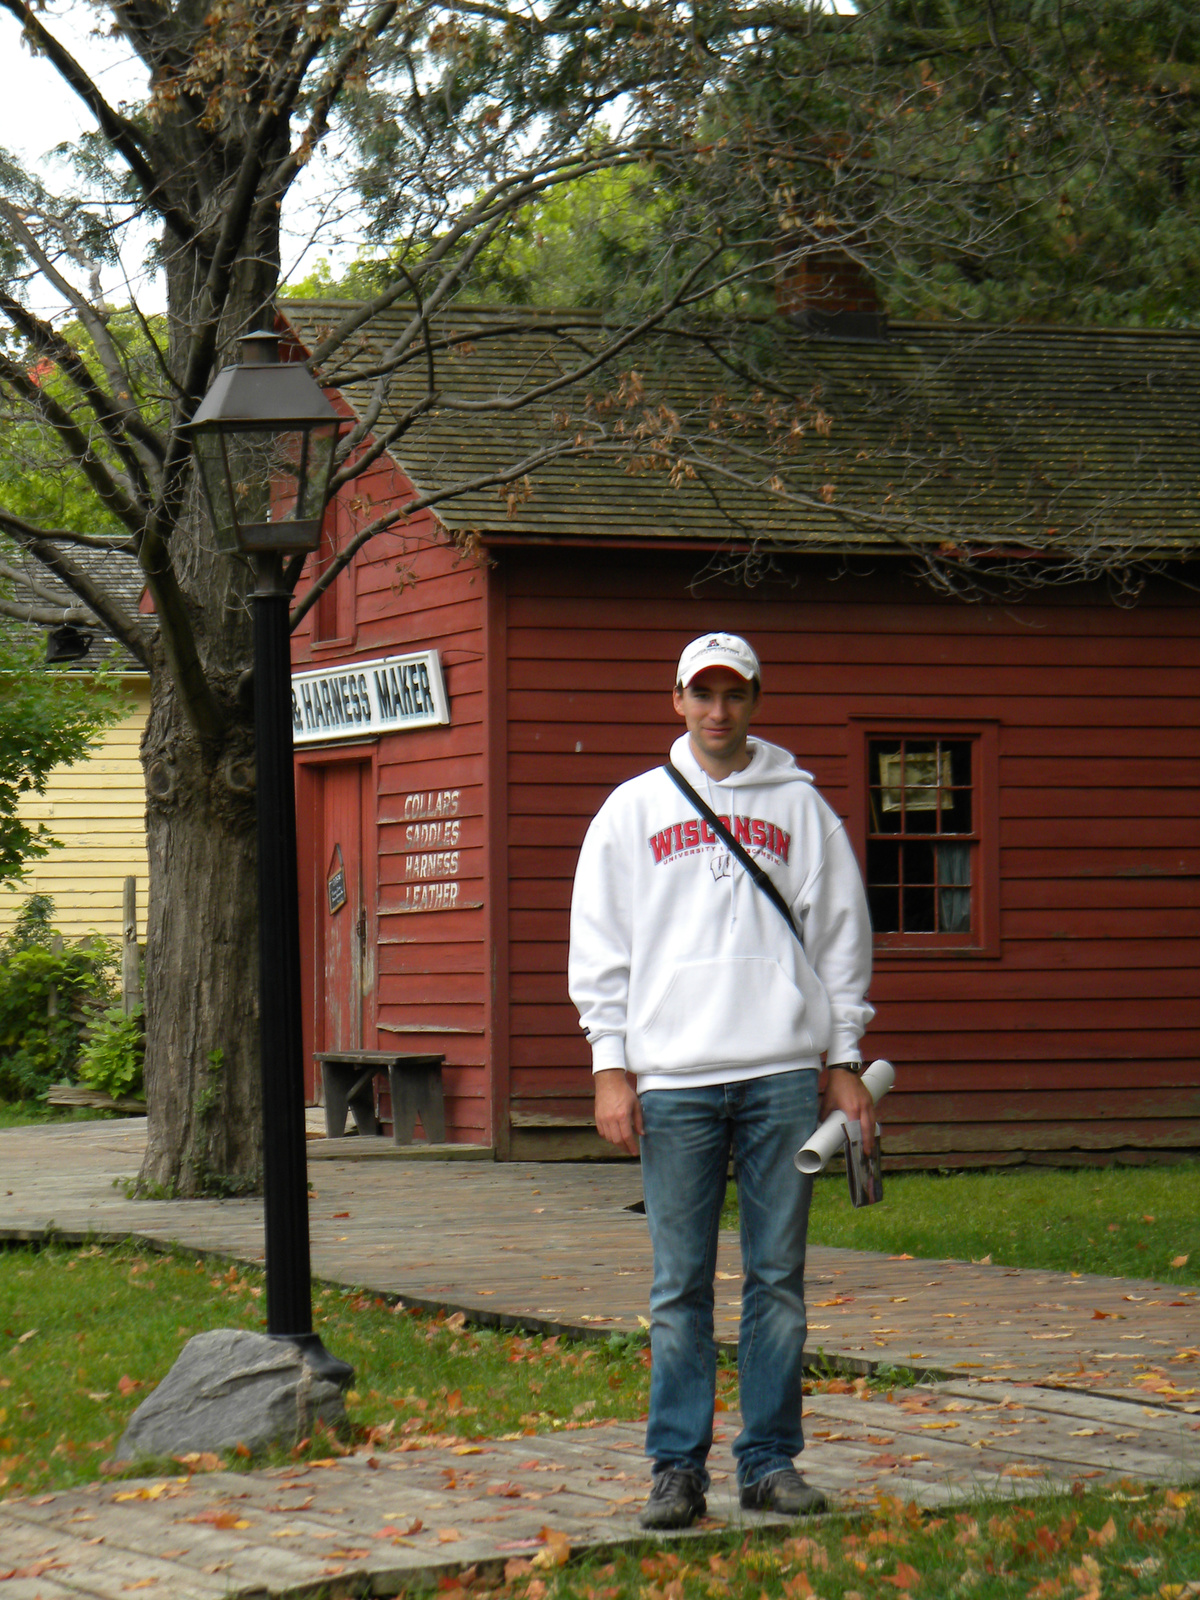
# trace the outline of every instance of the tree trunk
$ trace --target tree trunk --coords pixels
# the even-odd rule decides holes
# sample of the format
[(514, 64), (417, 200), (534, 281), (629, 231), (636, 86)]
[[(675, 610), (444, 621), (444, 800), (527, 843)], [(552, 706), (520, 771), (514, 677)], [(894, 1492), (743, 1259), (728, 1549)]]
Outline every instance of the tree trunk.
[(252, 725), (244, 712), (219, 746), (201, 743), (180, 710), (169, 675), (161, 670), (154, 677), (151, 714), (142, 743), (150, 881), (146, 973), (148, 1146), (138, 1185), (142, 1192), (189, 1195), (251, 1192), (261, 1182), (261, 1097), (259, 1067), (256, 854)]
[[(149, 869), (146, 980), (148, 1146), (138, 1184), (141, 1192), (188, 1195), (249, 1192), (261, 1188), (262, 1153), (253, 705), (246, 688), (253, 659), (249, 563), (217, 551), (194, 481), (187, 511), (171, 535), (169, 557), (187, 618), (162, 616), (152, 679), (151, 714), (142, 742)], [(205, 252), (220, 230), (220, 221), (258, 115), (254, 104), (210, 146), (190, 122), (195, 107), (182, 98), (156, 127), (161, 167), (174, 175), (188, 212), (202, 224), (196, 240), (186, 245), (167, 231), (162, 250), (167, 287), (169, 359), (178, 378), (186, 369), (192, 331), (204, 323), (210, 261)], [(240, 242), (228, 290), (219, 307), (218, 345), (226, 360), (237, 361), (236, 338), (250, 330), (272, 326), (279, 259), (279, 205), (259, 204), (255, 221)], [(202, 737), (190, 717), (171, 665), (194, 648), (219, 711), (219, 730)], [(261, 153), (268, 167), (281, 161), (287, 150), (286, 121)]]

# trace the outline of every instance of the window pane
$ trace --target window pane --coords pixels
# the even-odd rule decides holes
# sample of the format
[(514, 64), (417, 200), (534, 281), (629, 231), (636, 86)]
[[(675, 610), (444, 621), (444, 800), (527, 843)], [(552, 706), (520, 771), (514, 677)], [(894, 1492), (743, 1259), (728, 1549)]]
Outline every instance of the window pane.
[(872, 885), (893, 885), (899, 883), (899, 844), (885, 840), (870, 840), (867, 846), (867, 882)]
[(971, 743), (967, 741), (942, 742), (943, 755), (948, 755), (950, 764), (950, 782), (956, 786), (969, 786), (973, 781), (971, 767)]
[(966, 843), (953, 843), (945, 842), (932, 847), (936, 852), (938, 882), (943, 885), (970, 886), (970, 846)]
[(878, 788), (870, 790), (870, 818), (869, 825), (872, 832), (899, 832), (902, 824), (901, 808), (885, 809), (883, 804), (884, 792)]
[(868, 897), (871, 919), (874, 931), (879, 932), (896, 932), (900, 930), (899, 913), (899, 890), (895, 888), (878, 887), (872, 886), (868, 890)]
[[(931, 834), (937, 831), (939, 822), (939, 813), (931, 802), (928, 806), (915, 807), (910, 803), (905, 809), (905, 830), (910, 833), (919, 834)], [(920, 790), (909, 790), (909, 794), (937, 796), (937, 789)]]
[(922, 887), (912, 888), (906, 887), (902, 893), (903, 921), (903, 931), (911, 933), (936, 931), (935, 920), (935, 892), (932, 887)]
[(943, 808), (941, 814), (941, 832), (946, 833), (968, 833), (972, 831), (972, 794), (970, 789), (957, 789), (943, 792)]
[(931, 842), (907, 843), (902, 848), (903, 881), (906, 886), (931, 885), (935, 883), (934, 856), (935, 845)]
[(944, 888), (938, 891), (938, 905), (939, 931), (946, 933), (969, 932), (971, 925), (971, 913), (970, 890), (966, 888)]
[(894, 741), (870, 741), (868, 753), (869, 760), (868, 781), (871, 786), (879, 786), (883, 781), (880, 768), (880, 756), (897, 757), (901, 751), (901, 743)]

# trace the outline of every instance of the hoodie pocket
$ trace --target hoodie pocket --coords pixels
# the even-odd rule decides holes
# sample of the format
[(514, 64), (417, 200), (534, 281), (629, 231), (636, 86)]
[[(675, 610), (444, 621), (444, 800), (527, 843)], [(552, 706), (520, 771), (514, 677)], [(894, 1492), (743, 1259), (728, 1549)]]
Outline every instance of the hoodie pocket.
[(743, 958), (686, 963), (676, 968), (643, 1024), (630, 1030), (626, 1053), (634, 1070), (668, 1072), (783, 1062), (818, 1053), (826, 1045), (829, 1028), (829, 1005), (822, 985), (810, 971), (803, 991), (778, 962), (767, 958)]

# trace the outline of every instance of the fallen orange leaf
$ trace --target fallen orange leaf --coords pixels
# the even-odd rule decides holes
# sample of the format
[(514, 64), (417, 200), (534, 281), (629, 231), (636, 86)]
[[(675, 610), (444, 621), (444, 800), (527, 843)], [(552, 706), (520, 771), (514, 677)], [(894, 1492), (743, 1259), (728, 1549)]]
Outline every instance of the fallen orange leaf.
[(189, 1523), (208, 1525), (223, 1529), (242, 1529), (250, 1526), (250, 1522), (243, 1518), (238, 1518), (234, 1512), (214, 1510), (199, 1513), (186, 1519)]
[(814, 1594), (813, 1588), (805, 1572), (799, 1572), (792, 1578), (784, 1582), (782, 1586), (782, 1592), (790, 1600), (806, 1600)]
[(569, 1538), (558, 1530), (544, 1526), (540, 1531), (540, 1536), (544, 1542), (544, 1547), (532, 1559), (532, 1563), (535, 1567), (546, 1568), (555, 1568), (565, 1565), (570, 1556), (571, 1548)]
[(910, 1589), (921, 1582), (921, 1574), (910, 1563), (900, 1562), (894, 1574), (890, 1575), (881, 1575), (882, 1581), (893, 1585), (901, 1589)]
[(1172, 1268), (1180, 1268), (1186, 1265), (1189, 1259), (1188, 1254), (1181, 1254), (1173, 1258), (1170, 1263)]

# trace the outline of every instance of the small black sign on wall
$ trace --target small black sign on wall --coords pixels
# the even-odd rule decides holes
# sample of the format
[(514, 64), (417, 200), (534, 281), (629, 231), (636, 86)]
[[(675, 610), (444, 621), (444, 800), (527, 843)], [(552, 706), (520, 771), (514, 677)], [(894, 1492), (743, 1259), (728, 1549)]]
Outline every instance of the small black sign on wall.
[(340, 845), (335, 845), (327, 880), (328, 903), (330, 916), (335, 914), (347, 903), (346, 880), (345, 868)]

